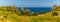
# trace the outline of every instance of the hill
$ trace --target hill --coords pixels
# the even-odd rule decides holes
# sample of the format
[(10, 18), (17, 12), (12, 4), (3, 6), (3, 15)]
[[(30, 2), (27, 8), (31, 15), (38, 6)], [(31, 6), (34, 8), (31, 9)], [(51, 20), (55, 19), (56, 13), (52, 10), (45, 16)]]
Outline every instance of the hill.
[[(54, 7), (56, 6), (52, 7), (52, 10), (48, 12), (43, 12), (42, 14), (40, 13), (31, 13), (31, 11), (29, 15), (29, 12), (26, 10), (20, 10), (19, 12), (16, 6), (4, 6), (0, 7), (0, 22), (60, 22), (60, 13), (59, 15), (60, 11), (60, 6)], [(35, 14), (36, 14), (36, 15), (35, 16)]]

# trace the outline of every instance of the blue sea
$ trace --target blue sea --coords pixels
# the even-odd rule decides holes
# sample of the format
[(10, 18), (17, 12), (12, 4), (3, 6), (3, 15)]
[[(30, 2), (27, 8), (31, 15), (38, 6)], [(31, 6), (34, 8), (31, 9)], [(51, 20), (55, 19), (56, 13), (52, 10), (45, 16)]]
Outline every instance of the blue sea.
[[(52, 10), (52, 8), (50, 7), (24, 7), (24, 9), (27, 9), (31, 11), (29, 12), (47, 12)], [(21, 7), (18, 7), (19, 10), (21, 10)]]

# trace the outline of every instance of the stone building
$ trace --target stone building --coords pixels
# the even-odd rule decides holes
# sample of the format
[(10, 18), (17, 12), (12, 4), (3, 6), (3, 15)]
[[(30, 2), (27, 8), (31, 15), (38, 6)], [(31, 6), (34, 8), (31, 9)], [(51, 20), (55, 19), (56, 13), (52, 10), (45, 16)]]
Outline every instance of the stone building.
[(11, 9), (12, 7), (12, 11), (17, 12), (18, 12), (18, 8), (14, 5), (12, 5)]
[(21, 10), (24, 10), (24, 6), (22, 4), (21, 6)]
[(58, 9), (56, 8), (59, 6), (55, 5), (52, 7), (52, 10)]

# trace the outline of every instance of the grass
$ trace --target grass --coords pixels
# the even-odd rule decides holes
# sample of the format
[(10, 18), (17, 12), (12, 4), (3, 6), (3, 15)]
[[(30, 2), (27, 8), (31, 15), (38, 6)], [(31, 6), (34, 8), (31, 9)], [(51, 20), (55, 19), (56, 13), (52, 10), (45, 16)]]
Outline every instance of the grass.
[(14, 17), (9, 17), (11, 18), (15, 20), (15, 21), (22, 22), (46, 22), (44, 21), (49, 22), (49, 21), (52, 22), (60, 22), (60, 18), (49, 17), (39, 16), (22, 16), (16, 17), (18, 16)]
[(39, 22), (37, 21), (42, 22), (48, 21), (55, 22), (60, 22), (60, 18), (56, 18), (52, 17), (48, 18), (50, 17), (45, 17), (41, 16), (43, 17), (39, 16), (41, 17), (37, 16), (35, 17), (31, 16), (34, 17), (29, 20), (32, 22)]
[(9, 14), (7, 19), (12, 21), (13, 22), (60, 22), (60, 18), (59, 17), (49, 16), (50, 17), (46, 16), (19, 16), (16, 14)]
[[(12, 12), (11, 14), (11, 11), (6, 11), (8, 10), (3, 11), (5, 10), (1, 7), (0, 10), (0, 16), (2, 16), (8, 14), (7, 18), (8, 21), (17, 22), (60, 22), (60, 17), (48, 16), (18, 16), (18, 14)], [(6, 22), (3, 20), (7, 20), (6, 19), (0, 18), (0, 21), (2, 21)]]

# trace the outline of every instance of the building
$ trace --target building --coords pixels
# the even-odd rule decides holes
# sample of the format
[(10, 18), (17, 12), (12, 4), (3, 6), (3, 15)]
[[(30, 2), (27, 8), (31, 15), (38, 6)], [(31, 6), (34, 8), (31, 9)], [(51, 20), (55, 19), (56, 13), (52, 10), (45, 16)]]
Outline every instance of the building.
[(24, 6), (22, 4), (21, 6), (21, 10), (24, 10)]
[(58, 9), (56, 8), (59, 6), (55, 5), (52, 7), (52, 10)]

